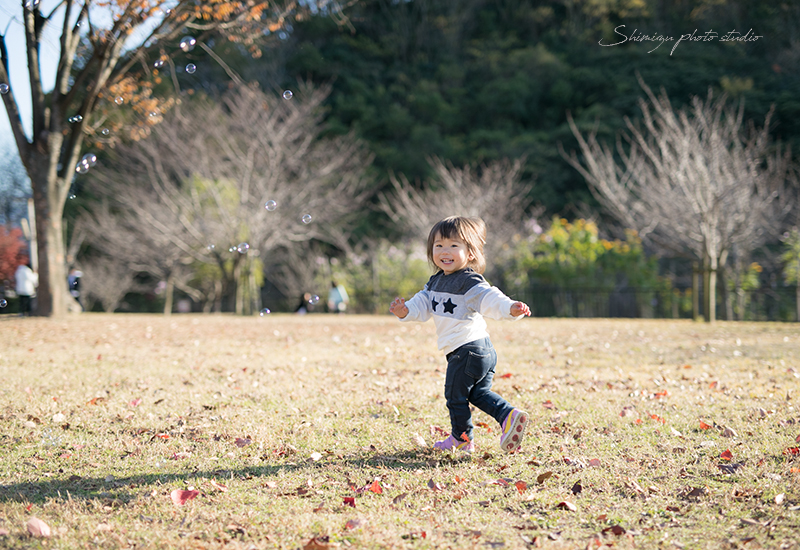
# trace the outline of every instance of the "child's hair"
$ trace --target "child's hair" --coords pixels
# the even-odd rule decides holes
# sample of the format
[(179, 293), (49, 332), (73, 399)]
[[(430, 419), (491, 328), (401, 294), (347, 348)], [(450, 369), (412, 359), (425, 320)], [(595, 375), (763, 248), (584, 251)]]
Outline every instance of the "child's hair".
[(457, 238), (465, 243), (469, 252), (474, 258), (467, 264), (477, 273), (483, 273), (486, 266), (483, 250), (486, 240), (486, 226), (483, 220), (479, 218), (469, 218), (457, 216), (452, 216), (442, 220), (434, 225), (429, 234), (427, 245), (427, 256), (431, 265), (436, 266), (433, 257), (433, 245), (438, 234), (441, 238), (450, 239)]

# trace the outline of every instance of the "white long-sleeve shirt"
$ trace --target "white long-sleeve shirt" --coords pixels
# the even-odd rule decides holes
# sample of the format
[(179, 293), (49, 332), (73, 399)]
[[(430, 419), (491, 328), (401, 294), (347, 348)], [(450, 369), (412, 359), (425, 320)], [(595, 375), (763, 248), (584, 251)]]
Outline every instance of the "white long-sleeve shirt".
[(484, 316), (495, 319), (517, 319), (523, 316), (513, 317), (510, 313), (510, 308), (515, 302), (495, 287), (489, 285), (483, 277), (470, 268), (447, 275), (440, 271), (431, 277), (423, 289), (405, 303), (409, 313), (401, 321), (418, 321), (423, 322), (433, 317), (438, 335), (437, 346), (446, 354), (465, 344), (488, 336), (487, 325)]
[(18, 295), (32, 296), (36, 293), (36, 289), (38, 286), (38, 273), (33, 272), (27, 265), (21, 264), (18, 267), (15, 273), (16, 285), (16, 291)]

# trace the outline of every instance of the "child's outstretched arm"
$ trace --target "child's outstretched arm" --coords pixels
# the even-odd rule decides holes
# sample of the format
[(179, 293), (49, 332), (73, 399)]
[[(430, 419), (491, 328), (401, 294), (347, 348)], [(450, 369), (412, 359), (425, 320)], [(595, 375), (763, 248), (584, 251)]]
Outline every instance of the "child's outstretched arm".
[(391, 313), (401, 319), (405, 318), (408, 315), (409, 311), (408, 307), (405, 304), (404, 298), (400, 297), (396, 297), (391, 304), (389, 309)]
[(510, 312), (511, 316), (516, 317), (523, 315), (530, 316), (531, 312), (529, 306), (523, 302), (517, 301), (511, 305)]

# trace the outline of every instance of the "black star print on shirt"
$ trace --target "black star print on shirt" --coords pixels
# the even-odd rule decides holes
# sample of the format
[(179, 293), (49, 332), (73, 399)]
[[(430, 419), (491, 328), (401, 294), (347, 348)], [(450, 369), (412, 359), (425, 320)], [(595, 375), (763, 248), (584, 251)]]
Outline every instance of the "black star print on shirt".
[(436, 298), (432, 299), (432, 308), (434, 312), (436, 311), (436, 307), (439, 305), (439, 301), (438, 303), (435, 299)]
[(444, 313), (448, 313), (453, 314), (454, 310), (457, 306), (456, 304), (452, 303), (451, 299), (449, 297), (447, 301), (443, 303), (444, 311)]

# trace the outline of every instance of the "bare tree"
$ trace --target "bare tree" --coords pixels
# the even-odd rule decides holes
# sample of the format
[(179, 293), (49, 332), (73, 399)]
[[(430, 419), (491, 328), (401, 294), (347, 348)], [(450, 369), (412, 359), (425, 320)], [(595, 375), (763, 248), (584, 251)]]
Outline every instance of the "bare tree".
[(454, 215), (480, 217), (485, 221), (490, 237), (487, 247), (487, 255), (491, 256), (497, 248), (508, 242), (522, 230), (526, 212), (532, 201), (528, 195), (533, 184), (520, 180), (524, 159), (496, 161), (479, 167), (469, 166), (458, 168), (437, 158), (431, 158), (430, 162), (436, 174), (436, 180), (425, 184), (424, 189), (418, 189), (403, 176), (392, 175), (390, 180), (394, 188), (394, 194), (380, 196), (380, 207), (394, 222), (407, 229), (409, 238), (424, 241), (433, 225), (443, 218)]
[[(2, 96), (20, 158), (31, 179), (36, 216), (40, 281), (38, 296), (38, 314), (48, 316), (65, 314), (68, 294), (63, 283), (66, 277), (62, 218), (64, 206), (86, 138), (95, 134), (115, 104), (127, 102), (144, 115), (130, 134), (143, 135), (156, 119), (145, 115), (155, 107), (170, 105), (151, 94), (154, 85), (150, 78), (154, 61), (168, 59), (174, 82), (178, 82), (171, 55), (197, 46), (216, 61), (222, 61), (203, 40), (212, 34), (218, 39), (228, 38), (248, 47), (254, 56), (260, 55), (259, 43), (265, 39), (264, 28), (277, 31), (291, 18), (320, 8), (315, 2), (251, 0), (155, 0), (151, 2), (119, 2), (97, 3), (90, 0), (62, 0), (49, 14), (43, 13), (40, 1), (18, 0), (17, 5), (21, 12), (12, 20), (24, 26), (29, 81), (31, 86), (32, 134), (29, 139), (25, 132), (13, 82), (8, 79), (9, 54), (4, 33), (0, 37), (0, 82), (11, 86)], [(55, 88), (49, 93), (43, 86), (47, 79), (40, 68), (40, 49), (45, 29), (54, 25), (60, 27), (59, 51)], [(333, 17), (341, 17), (341, 10), (329, 10)], [(177, 38), (191, 32), (191, 40), (184, 41)]]
[(740, 254), (752, 251), (780, 229), (774, 222), (785, 215), (789, 207), (783, 185), (790, 173), (791, 159), (789, 151), (771, 147), (769, 133), (770, 112), (762, 128), (758, 129), (751, 123), (746, 133), (743, 127), (743, 104), (736, 109), (727, 106), (725, 96), (715, 99), (710, 92), (706, 101), (694, 96), (690, 108), (675, 111), (664, 91), (659, 98), (638, 78), (649, 102), (642, 97), (639, 102), (643, 115), (643, 129), (625, 118), (629, 133), (617, 138), (616, 149), (598, 142), (594, 132), (585, 138), (572, 118), (567, 118), (579, 145), (584, 159), (580, 160), (574, 151), (568, 155), (559, 144), (562, 156), (584, 176), (597, 200), (616, 218), (662, 250), (694, 258), (704, 265), (705, 320), (712, 322), (715, 318), (715, 293), (717, 271), (724, 267), (731, 249), (735, 246)]
[(354, 220), (368, 197), (365, 170), (372, 159), (362, 144), (351, 135), (321, 140), (321, 105), (330, 90), (301, 85), (290, 101), (249, 87), (239, 87), (218, 101), (205, 101), (176, 107), (147, 139), (117, 149), (115, 162), (94, 171), (90, 182), (96, 193), (105, 197), (108, 205), (86, 216), (95, 223), (94, 238), (106, 254), (129, 258), (129, 265), (168, 281), (168, 294), (173, 284), (197, 299), (203, 294), (191, 280), (199, 264), (214, 264), (222, 275), (222, 294), (234, 295), (234, 309), (240, 314), (258, 309), (253, 277), (269, 260), (273, 251), (315, 241), (324, 242), (347, 251)]
[(90, 259), (84, 259), (80, 265), (82, 275), (82, 296), (86, 310), (91, 310), (96, 301), (100, 302), (105, 312), (111, 313), (117, 309), (127, 293), (137, 290), (141, 290), (135, 281), (136, 273), (125, 264), (108, 257), (97, 257)]

